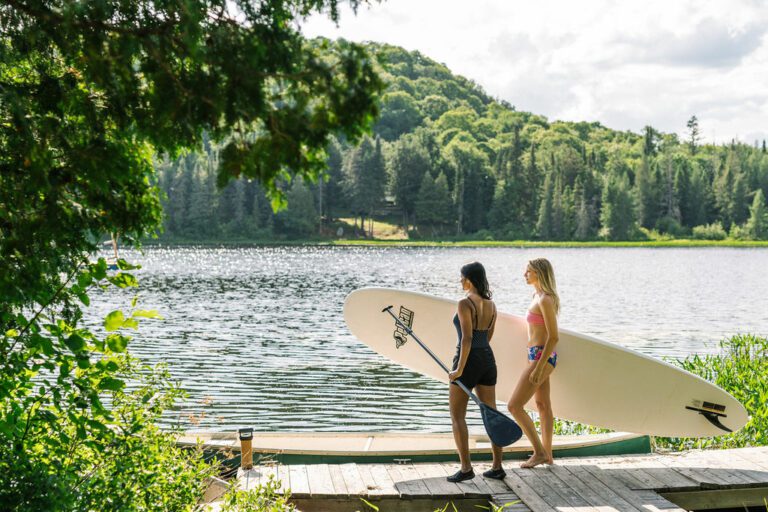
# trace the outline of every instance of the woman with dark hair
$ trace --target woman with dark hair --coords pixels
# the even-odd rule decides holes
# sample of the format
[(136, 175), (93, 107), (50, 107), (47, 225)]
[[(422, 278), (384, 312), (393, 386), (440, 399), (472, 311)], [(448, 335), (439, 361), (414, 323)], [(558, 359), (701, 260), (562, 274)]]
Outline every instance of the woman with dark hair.
[[(491, 296), (484, 267), (478, 261), (462, 266), (461, 271), (461, 280), (462, 288), (466, 293), (466, 297), (459, 301), (457, 314), (452, 318), (458, 334), (457, 352), (453, 360), (453, 370), (449, 375), (449, 401), (453, 433), (461, 463), (460, 471), (446, 478), (453, 483), (471, 479), (475, 476), (471, 463), (468, 444), (468, 431), (465, 417), (469, 396), (454, 381), (461, 381), (469, 390), (473, 389), (480, 400), (492, 408), (496, 409), (495, 390), (497, 371), (495, 360), (490, 344), (494, 331), (496, 316), (496, 308)], [(506, 475), (502, 467), (502, 448), (492, 444), (493, 464), (491, 469), (483, 473), (486, 478), (503, 479)]]

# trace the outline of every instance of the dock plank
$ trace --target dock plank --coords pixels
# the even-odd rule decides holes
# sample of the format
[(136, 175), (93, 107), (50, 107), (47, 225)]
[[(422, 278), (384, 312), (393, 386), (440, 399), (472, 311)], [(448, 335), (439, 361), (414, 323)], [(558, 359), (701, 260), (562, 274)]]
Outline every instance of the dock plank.
[(595, 466), (608, 471), (624, 470), (626, 478), (630, 478), (640, 482), (640, 486), (629, 486), (630, 488), (653, 489), (658, 490), (678, 487), (697, 488), (699, 484), (695, 481), (690, 479), (657, 461), (651, 455), (641, 457), (628, 457), (624, 459), (614, 459), (610, 463), (598, 462)]
[(552, 472), (566, 484), (576, 491), (588, 504), (601, 512), (616, 511), (636, 511), (640, 509), (630, 504), (608, 489), (603, 486), (594, 486), (583, 480), (586, 473), (584, 469), (574, 465), (567, 466), (552, 466)]
[(327, 466), (330, 472), (331, 480), (333, 487), (334, 496), (349, 497), (350, 493), (348, 490), (342, 471), (341, 465), (332, 464)]
[(258, 466), (255, 466), (251, 469), (247, 470), (239, 469), (237, 475), (237, 482), (241, 489), (246, 490), (251, 490), (259, 485), (262, 471)]
[[(583, 469), (590, 473), (594, 478), (598, 480), (626, 501), (632, 504), (641, 510), (643, 510), (647, 504), (648, 498), (643, 498), (644, 495), (637, 491), (632, 490), (626, 486), (612, 473), (595, 466), (584, 466)], [(664, 498), (651, 491), (655, 497), (652, 504), (659, 505), (662, 501), (667, 502)], [(682, 509), (677, 508), (682, 512)]]
[(290, 481), (289, 476), (287, 473), (287, 466), (270, 463), (259, 467), (262, 469), (262, 473), (259, 484), (263, 486), (266, 485), (270, 477), (274, 478), (279, 483), (278, 492), (283, 492), (290, 488)]
[(442, 466), (436, 463), (419, 463), (413, 465), (418, 475), (422, 480), (431, 494), (438, 497), (449, 496), (463, 496), (464, 492), (459, 487), (456, 483), (448, 482)]
[[(479, 497), (490, 496), (492, 493), (489, 487), (484, 484), (482, 477), (479, 477), (477, 470), (475, 470), (476, 476), (474, 479), (456, 483), (457, 486), (462, 493), (464, 497)], [(450, 463), (442, 463), (441, 466), (445, 477), (454, 474), (458, 469), (457, 464), (452, 462)], [(508, 490), (505, 485), (503, 489)]]
[(293, 497), (308, 497), (310, 494), (310, 488), (307, 473), (307, 465), (289, 465), (288, 468), (288, 472), (290, 480), (290, 486)]
[(725, 488), (729, 488), (732, 484), (720, 475), (701, 467), (690, 457), (686, 457), (685, 454), (668, 454), (657, 459), (663, 465), (676, 471), (691, 480), (695, 481), (700, 488), (710, 489)]
[(328, 464), (311, 464), (306, 466), (307, 476), (309, 481), (310, 495), (313, 497), (327, 497), (334, 496), (334, 486)]
[(522, 501), (529, 508), (538, 512), (556, 512), (556, 510), (543, 498), (537, 494), (535, 490), (530, 487), (514, 470), (506, 470), (507, 475), (503, 481)]
[(584, 507), (585, 511), (596, 512), (580, 495), (571, 489), (570, 491), (566, 490), (567, 486), (552, 473), (551, 469), (544, 467), (540, 467), (535, 469), (517, 469), (511, 470), (516, 474), (545, 501), (555, 510), (560, 510), (567, 509), (571, 507)]
[(541, 479), (547, 486), (555, 490), (561, 496), (565, 499), (569, 506), (574, 507), (578, 507), (579, 511), (589, 512), (590, 511), (594, 512), (597, 510), (584, 500), (578, 493), (559, 478), (553, 471), (551, 466), (542, 466), (536, 470), (536, 477)]
[(357, 464), (353, 463), (348, 463), (339, 465), (341, 474), (346, 486), (348, 495), (353, 496), (363, 496), (367, 494), (367, 487), (362, 477)]
[(685, 510), (679, 507), (654, 491), (646, 490), (635, 491), (641, 501), (643, 509), (649, 512), (686, 512)]
[(505, 493), (500, 493), (492, 496), (490, 500), (493, 504), (501, 508), (505, 512), (532, 512), (532, 509), (525, 505), (519, 497), (514, 492), (509, 492)]
[(411, 463), (406, 464), (390, 464), (386, 466), (395, 488), (402, 499), (403, 498), (431, 497), (431, 495), (425, 484), (421, 481)]
[(761, 483), (768, 484), (768, 454), (763, 455), (764, 458), (751, 458), (748, 453), (744, 453), (740, 450), (733, 450), (733, 457), (738, 458), (743, 464), (744, 470), (749, 472), (755, 479), (760, 481)]
[(757, 484), (762, 483), (764, 479), (756, 475), (753, 476), (747, 468), (752, 465), (744, 461), (734, 453), (730, 454), (727, 458), (722, 457), (714, 451), (698, 452), (691, 456), (692, 461), (699, 464), (704, 467), (715, 472), (735, 487), (745, 487)]
[(366, 487), (366, 494), (370, 497), (393, 496), (400, 496), (395, 487), (394, 483), (385, 465), (379, 464), (364, 465), (358, 465), (358, 470)]
[[(489, 461), (485, 463), (479, 463), (477, 472), (478, 476), (475, 480), (478, 480), (477, 484), (482, 492), (487, 492), (492, 495), (509, 493), (510, 491), (509, 487), (505, 484), (503, 480), (493, 479), (487, 479), (481, 476), (483, 472), (490, 469), (492, 465)], [(506, 473), (510, 468), (504, 468)]]

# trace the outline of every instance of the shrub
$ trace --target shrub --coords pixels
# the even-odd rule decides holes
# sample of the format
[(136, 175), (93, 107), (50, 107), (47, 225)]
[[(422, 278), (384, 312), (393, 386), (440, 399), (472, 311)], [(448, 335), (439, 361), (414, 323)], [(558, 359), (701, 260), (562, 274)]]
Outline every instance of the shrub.
[(693, 227), (693, 239), (714, 240), (722, 240), (726, 239), (727, 235), (720, 221), (707, 225), (701, 225)]
[(657, 446), (680, 449), (712, 447), (723, 448), (731, 448), (768, 445), (768, 380), (765, 375), (768, 364), (768, 338), (746, 334), (734, 336), (721, 342), (719, 354), (700, 356), (696, 354), (675, 362), (684, 369), (701, 377), (724, 389), (744, 405), (749, 416), (749, 421), (741, 430), (725, 435), (712, 438), (693, 439), (683, 438), (656, 438)]

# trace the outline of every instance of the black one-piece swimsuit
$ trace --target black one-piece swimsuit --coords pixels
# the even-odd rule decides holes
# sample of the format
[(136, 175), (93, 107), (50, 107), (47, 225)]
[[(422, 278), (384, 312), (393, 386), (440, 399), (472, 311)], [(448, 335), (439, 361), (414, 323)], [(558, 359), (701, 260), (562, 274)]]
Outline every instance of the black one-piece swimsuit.
[[(477, 385), (492, 386), (497, 383), (497, 368), (493, 352), (488, 337), (490, 327), (495, 323), (495, 310), (489, 326), (486, 330), (473, 329), (471, 348), (462, 375), (458, 378), (467, 388), (472, 389)], [(458, 334), (456, 354), (453, 360), (452, 370), (456, 370), (458, 364), (461, 347), (462, 335), (461, 326), (458, 314), (452, 319)], [(477, 325), (477, 317), (474, 303), (469, 299), (472, 306), (474, 319), (473, 326)]]

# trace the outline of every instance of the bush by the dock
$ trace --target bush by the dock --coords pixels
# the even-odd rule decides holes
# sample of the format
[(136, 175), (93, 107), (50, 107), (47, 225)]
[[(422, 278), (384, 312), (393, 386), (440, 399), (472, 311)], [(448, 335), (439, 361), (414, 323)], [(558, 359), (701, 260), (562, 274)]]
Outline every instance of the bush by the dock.
[(676, 449), (703, 448), (731, 448), (768, 445), (768, 338), (749, 334), (744, 334), (721, 340), (720, 351), (715, 354), (702, 355), (695, 354), (683, 360), (675, 361), (679, 366), (721, 387), (742, 403), (747, 410), (749, 417), (747, 424), (739, 431), (729, 434), (712, 438), (693, 439), (685, 438), (656, 438), (657, 447)]
[(200, 453), (176, 447), (176, 434), (160, 430), (158, 423), (159, 418), (183, 393), (164, 367), (151, 368), (124, 354), (111, 357), (104, 363), (119, 366), (112, 375), (133, 382), (132, 389), (121, 387), (101, 395), (102, 400), (109, 404), (105, 416), (100, 417), (88, 409), (78, 409), (78, 391), (62, 386), (53, 391), (66, 401), (72, 400), (69, 413), (57, 414), (56, 407), (68, 408), (66, 404), (54, 404), (55, 397), (41, 398), (24, 433), (13, 444), (4, 435), (0, 447), (0, 509), (7, 511), (112, 511), (191, 510), (203, 495), (206, 478), (217, 469), (204, 461)]
[(273, 477), (275, 476), (270, 476), (267, 482), (248, 490), (241, 489), (236, 485), (231, 486), (222, 499), (220, 510), (222, 512), (291, 512), (296, 510), (295, 505), (290, 502), (290, 489), (283, 492), (280, 491), (280, 482)]

